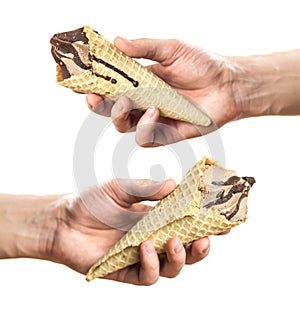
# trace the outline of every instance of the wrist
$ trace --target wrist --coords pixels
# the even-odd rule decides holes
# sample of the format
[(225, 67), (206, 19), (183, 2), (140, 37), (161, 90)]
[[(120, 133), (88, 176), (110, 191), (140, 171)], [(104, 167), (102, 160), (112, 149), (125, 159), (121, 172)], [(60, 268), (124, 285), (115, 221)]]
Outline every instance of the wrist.
[(1, 226), (0, 237), (1, 242), (0, 251), (0, 258), (18, 258), (22, 257), (43, 259), (47, 259), (47, 249), (49, 244), (53, 241), (53, 237), (56, 227), (57, 204), (58, 196), (48, 196), (14, 195), (6, 195), (0, 194), (0, 228)]
[(296, 50), (288, 52), (276, 53), (268, 55), (241, 57), (234, 57), (232, 58), (238, 70), (235, 77), (235, 87), (233, 87), (236, 98), (236, 101), (239, 106), (241, 118), (268, 115), (295, 115), (300, 114), (300, 50)]

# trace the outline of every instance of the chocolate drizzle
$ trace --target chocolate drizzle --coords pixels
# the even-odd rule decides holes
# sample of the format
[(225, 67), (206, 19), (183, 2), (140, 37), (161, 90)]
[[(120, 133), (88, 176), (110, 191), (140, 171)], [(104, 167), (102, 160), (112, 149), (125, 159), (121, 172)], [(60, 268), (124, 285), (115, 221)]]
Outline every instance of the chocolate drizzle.
[(111, 64), (110, 64), (99, 58), (98, 58), (94, 55), (90, 55), (90, 59), (91, 61), (95, 61), (102, 64), (106, 67), (107, 67), (116, 72), (132, 83), (134, 87), (138, 87), (139, 83), (139, 82), (130, 77), (130, 76), (123, 71), (117, 68)]
[(117, 82), (117, 80), (113, 78), (109, 77), (111, 76), (106, 76), (99, 74), (95, 72), (94, 71), (95, 76), (100, 77), (106, 80), (111, 82), (112, 84), (116, 84)]

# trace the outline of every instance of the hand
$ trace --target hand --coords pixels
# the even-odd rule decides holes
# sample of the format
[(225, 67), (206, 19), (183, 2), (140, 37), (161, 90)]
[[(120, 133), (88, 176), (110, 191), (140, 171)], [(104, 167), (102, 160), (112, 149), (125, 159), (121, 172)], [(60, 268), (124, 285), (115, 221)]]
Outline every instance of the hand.
[(201, 135), (209, 132), (239, 117), (242, 106), (238, 99), (238, 90), (236, 86), (235, 75), (239, 70), (232, 60), (188, 45), (177, 40), (160, 40), (142, 39), (131, 41), (116, 37), (115, 45), (127, 55), (137, 58), (145, 58), (157, 61), (157, 63), (147, 67), (153, 72), (181, 93), (193, 99), (202, 106), (213, 120), (214, 124), (208, 128), (198, 127), (188, 123), (160, 117), (158, 109), (150, 108), (144, 113), (137, 110), (132, 110), (130, 101), (126, 97), (122, 97), (115, 103), (101, 96), (91, 94), (87, 96), (87, 103), (93, 111), (101, 115), (111, 116), (117, 130), (124, 132), (136, 130), (136, 137), (137, 143), (143, 146), (153, 146), (166, 144)]
[[(159, 200), (175, 189), (175, 183), (170, 180), (161, 183), (144, 180), (135, 181), (129, 180), (113, 180), (98, 187), (93, 188), (83, 193), (79, 197), (63, 199), (56, 208), (55, 215), (56, 222), (55, 233), (51, 234), (53, 241), (47, 243), (47, 259), (64, 264), (81, 273), (86, 274), (89, 268), (113, 246), (124, 234), (135, 223), (151, 208), (142, 203), (143, 200)], [(155, 283), (159, 276), (172, 277), (177, 276), (185, 263), (190, 264), (200, 261), (208, 254), (209, 246), (209, 239), (205, 237), (194, 242), (185, 249), (178, 238), (174, 238), (167, 243), (166, 254), (158, 256), (151, 242), (146, 240), (141, 246), (141, 262), (137, 264), (108, 275), (106, 278), (128, 283), (147, 285)]]

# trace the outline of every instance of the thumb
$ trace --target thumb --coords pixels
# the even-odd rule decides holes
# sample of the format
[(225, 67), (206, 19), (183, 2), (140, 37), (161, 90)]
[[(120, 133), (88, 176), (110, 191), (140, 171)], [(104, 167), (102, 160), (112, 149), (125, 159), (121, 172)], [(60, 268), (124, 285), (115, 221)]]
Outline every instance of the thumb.
[(111, 185), (116, 196), (115, 199), (119, 201), (119, 204), (124, 206), (129, 206), (135, 203), (145, 200), (157, 200), (161, 199), (167, 195), (175, 189), (176, 185), (175, 181), (171, 179), (166, 180), (162, 182), (159, 182), (148, 179), (140, 179), (136, 180), (126, 179), (116, 179), (111, 181)]
[(116, 37), (114, 41), (114, 45), (128, 56), (136, 58), (144, 58), (148, 59), (162, 63), (170, 57), (178, 47), (181, 42), (177, 40), (173, 40), (149, 39), (144, 38), (133, 40), (128, 40), (124, 38), (120, 37)]

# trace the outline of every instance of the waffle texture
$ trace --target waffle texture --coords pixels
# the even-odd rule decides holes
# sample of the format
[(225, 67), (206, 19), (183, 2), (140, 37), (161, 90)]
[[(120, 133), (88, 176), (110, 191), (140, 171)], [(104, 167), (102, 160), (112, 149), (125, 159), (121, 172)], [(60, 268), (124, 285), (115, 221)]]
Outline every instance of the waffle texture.
[[(88, 281), (98, 278), (133, 264), (139, 262), (139, 247), (141, 243), (147, 240), (151, 240), (155, 248), (158, 253), (163, 253), (167, 242), (174, 237), (179, 237), (184, 244), (205, 236), (215, 235), (225, 231), (238, 225), (246, 220), (247, 207), (246, 203), (248, 191), (252, 184), (249, 184), (247, 180), (237, 177), (234, 172), (223, 169), (209, 158), (204, 158), (189, 170), (175, 190), (156, 205), (113, 246), (96, 264), (91, 267), (86, 277)], [(221, 182), (225, 187), (227, 192), (226, 196), (221, 197), (220, 193), (224, 193), (224, 188), (216, 194), (217, 200), (206, 201), (205, 196), (209, 194), (210, 186), (220, 186)], [(213, 167), (218, 169), (218, 174), (223, 174), (214, 185), (215, 173)], [(231, 179), (236, 179), (238, 182), (233, 185), (229, 182), (224, 182), (224, 177)], [(226, 210), (231, 210), (232, 219), (226, 218)], [(212, 171), (207, 177), (205, 172), (210, 166)], [(203, 177), (213, 178), (202, 182)], [(238, 214), (239, 208), (243, 209), (240, 217)], [(224, 213), (216, 208), (224, 208)], [(236, 199), (238, 191), (240, 195), (238, 199)]]
[[(133, 108), (145, 111), (151, 106), (155, 106), (159, 109), (162, 116), (203, 126), (208, 126), (212, 123), (210, 119), (199, 107), (197, 108), (189, 101), (157, 76), (151, 72), (145, 67), (119, 50), (103, 36), (88, 26), (83, 26), (82, 31), (88, 39), (89, 55), (91, 66), (89, 69), (76, 70), (76, 74), (71, 74), (70, 78), (65, 78), (62, 74), (60, 61), (57, 65), (57, 82), (61, 85), (81, 93), (94, 93), (105, 96), (113, 100), (117, 100), (121, 96), (127, 96), (132, 102)], [(72, 39), (73, 48), (77, 50), (79, 57), (83, 56), (83, 52), (80, 40), (77, 42)], [(53, 48), (58, 50), (63, 46), (57, 47), (52, 42)], [(67, 58), (72, 58), (72, 54), (68, 54)], [(84, 60), (85, 56), (80, 60)]]

